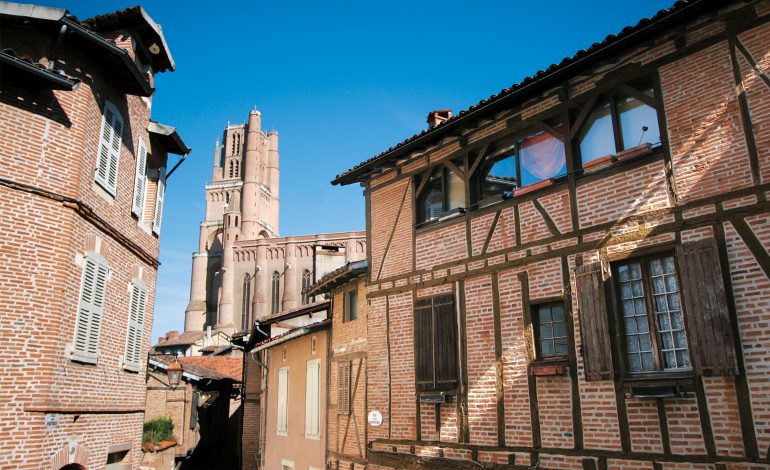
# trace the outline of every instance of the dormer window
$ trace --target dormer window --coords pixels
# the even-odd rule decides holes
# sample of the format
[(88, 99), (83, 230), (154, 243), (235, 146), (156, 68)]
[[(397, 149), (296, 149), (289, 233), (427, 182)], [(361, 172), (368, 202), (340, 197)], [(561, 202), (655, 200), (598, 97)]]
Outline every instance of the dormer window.
[(577, 146), (584, 166), (593, 161), (644, 144), (650, 144), (654, 147), (660, 145), (661, 141), (654, 89), (650, 83), (622, 85), (615, 90), (600, 97), (591, 105), (592, 109), (581, 125), (577, 137)]
[(438, 167), (431, 172), (426, 181), (417, 180), (417, 223), (423, 223), (436, 220), (464, 207), (464, 181), (448, 168)]

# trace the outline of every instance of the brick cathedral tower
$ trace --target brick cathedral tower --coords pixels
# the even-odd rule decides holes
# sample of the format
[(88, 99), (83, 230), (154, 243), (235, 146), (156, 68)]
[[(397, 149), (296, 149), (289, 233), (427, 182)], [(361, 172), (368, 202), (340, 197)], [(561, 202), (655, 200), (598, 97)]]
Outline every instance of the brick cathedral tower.
[(211, 183), (206, 185), (206, 215), (200, 226), (200, 237), (198, 251), (193, 254), (193, 260), (190, 301), (186, 310), (185, 331), (199, 331), (209, 327), (230, 333), (238, 328), (240, 322), (233, 321), (233, 288), (235, 271), (233, 246), (236, 241), (278, 237), (279, 216), (279, 172), (278, 133), (274, 131), (263, 132), (261, 128), (261, 113), (255, 110), (250, 112), (247, 125), (228, 125), (224, 131), (221, 146), (217, 141)]

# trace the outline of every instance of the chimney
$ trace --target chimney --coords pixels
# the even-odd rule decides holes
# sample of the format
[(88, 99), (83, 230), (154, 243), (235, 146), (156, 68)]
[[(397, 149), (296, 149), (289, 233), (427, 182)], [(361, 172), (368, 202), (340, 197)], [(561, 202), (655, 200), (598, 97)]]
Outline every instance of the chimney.
[(444, 122), (448, 120), (452, 117), (452, 111), (449, 109), (442, 110), (435, 110), (429, 113), (427, 118), (427, 122), (430, 128), (435, 127)]
[(179, 332), (177, 331), (170, 331), (166, 333), (166, 339), (169, 340), (176, 338), (179, 336)]
[(160, 345), (160, 344), (165, 342), (166, 340), (165, 336), (160, 336), (158, 339), (157, 344)]

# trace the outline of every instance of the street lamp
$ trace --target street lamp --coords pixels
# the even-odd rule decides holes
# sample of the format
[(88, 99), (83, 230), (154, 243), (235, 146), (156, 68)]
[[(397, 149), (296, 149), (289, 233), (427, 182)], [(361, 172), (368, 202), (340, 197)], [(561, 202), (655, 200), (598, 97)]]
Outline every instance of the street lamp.
[(168, 365), (167, 372), (169, 384), (174, 390), (179, 384), (184, 370), (181, 364), (178, 360), (178, 358), (174, 358), (174, 360)]

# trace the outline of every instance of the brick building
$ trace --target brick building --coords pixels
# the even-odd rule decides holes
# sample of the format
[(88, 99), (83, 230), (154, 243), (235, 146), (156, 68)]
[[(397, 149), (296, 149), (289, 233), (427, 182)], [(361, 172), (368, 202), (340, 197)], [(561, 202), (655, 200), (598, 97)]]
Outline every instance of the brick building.
[(326, 468), (348, 467), (352, 464), (366, 465), (366, 438), (367, 406), (366, 400), (367, 310), (365, 280), (368, 264), (366, 260), (348, 264), (327, 274), (307, 290), (307, 294), (312, 296), (324, 294), (330, 297), (331, 322), (329, 356), (327, 360), (328, 376), (326, 418), (327, 437), (326, 442)]
[(770, 188), (770, 1), (760, 1), (684, 0), (498, 93), (453, 117), (445, 111), (430, 114), (431, 127), (336, 177), (334, 184), (360, 183), (365, 187), (369, 268), (367, 286), (367, 407), (383, 415), (381, 426), (366, 426), (368, 468), (509, 468), (594, 469), (683, 469), (768, 468), (770, 461), (770, 208), (767, 201)]
[(0, 292), (4, 293), (0, 317), (3, 386), (0, 390), (0, 466), (4, 469), (54, 469), (74, 461), (90, 468), (137, 468), (141, 461), (140, 443), (145, 402), (145, 359), (150, 340), (164, 195), (171, 153), (186, 155), (189, 151), (174, 129), (150, 120), (154, 74), (175, 69), (161, 29), (140, 6), (80, 21), (63, 9), (2, 2), (0, 6), (0, 184), (2, 232), (0, 236)]
[[(298, 307), (306, 303), (300, 292), (315, 280), (315, 272), (323, 273), (341, 266), (351, 257), (359, 259), (365, 256), (364, 232), (354, 232), (278, 237), (279, 199), (279, 169), (278, 132), (262, 130), (260, 111), (253, 110), (246, 124), (228, 124), (223, 133), (222, 144), (217, 143), (211, 182), (206, 185), (206, 215), (200, 226), (199, 248), (193, 255), (190, 301), (185, 314), (185, 332), (202, 331), (209, 327), (231, 335), (235, 332), (248, 330), (255, 320)], [(329, 255), (313, 258), (316, 249)], [(313, 264), (313, 259), (318, 259), (318, 267)]]

